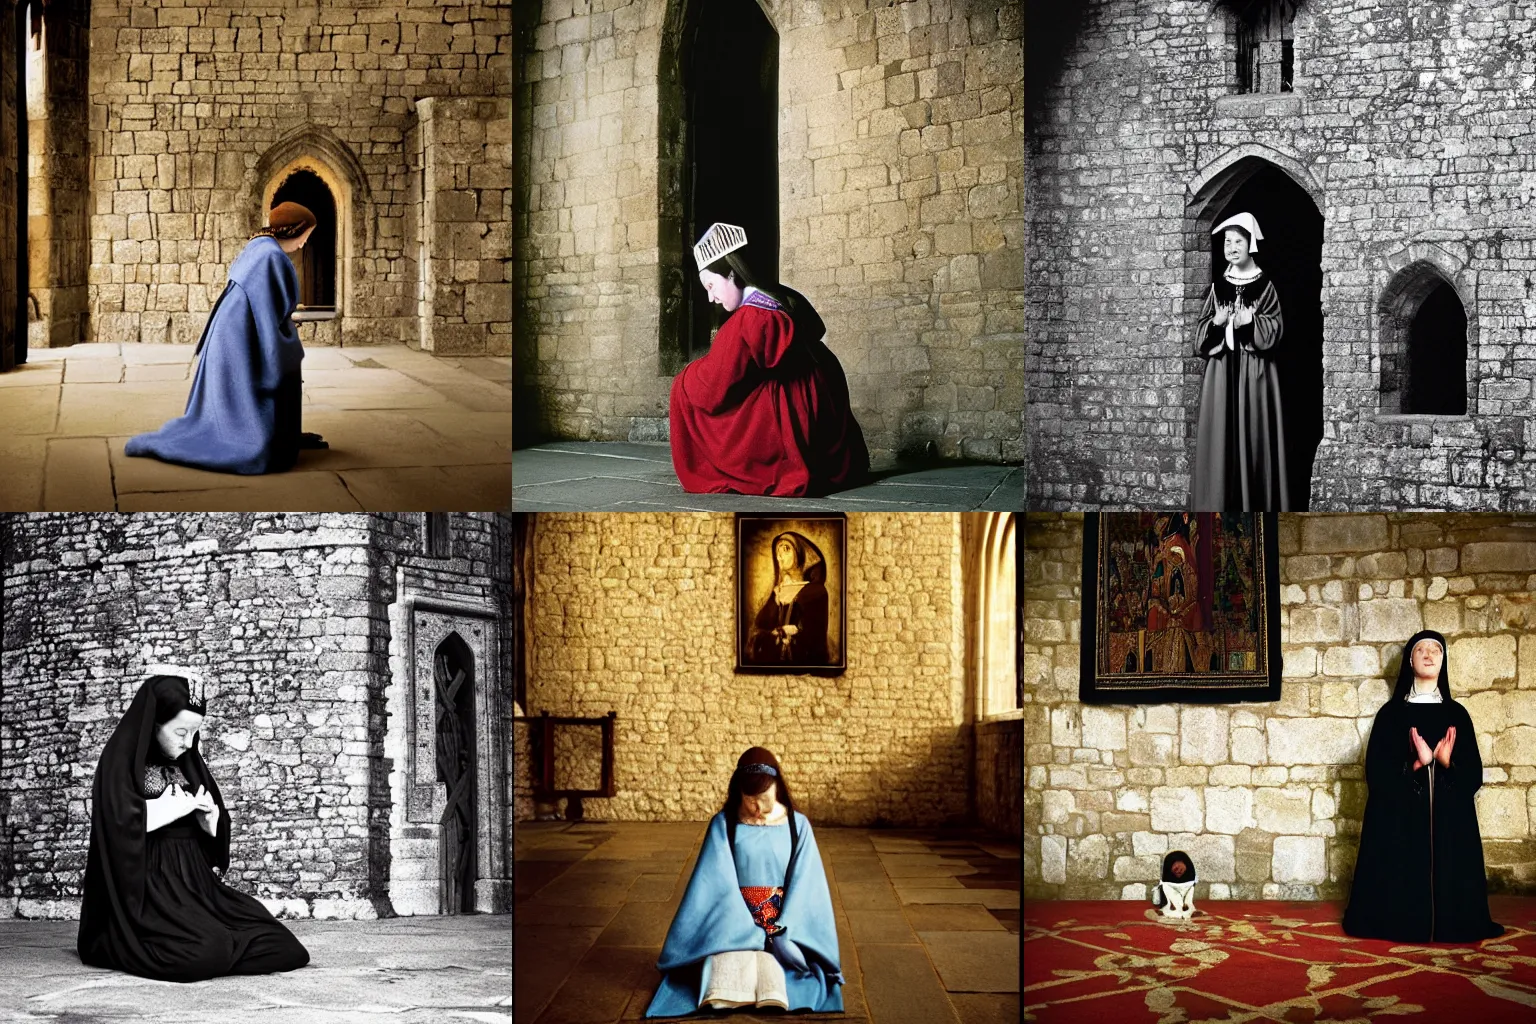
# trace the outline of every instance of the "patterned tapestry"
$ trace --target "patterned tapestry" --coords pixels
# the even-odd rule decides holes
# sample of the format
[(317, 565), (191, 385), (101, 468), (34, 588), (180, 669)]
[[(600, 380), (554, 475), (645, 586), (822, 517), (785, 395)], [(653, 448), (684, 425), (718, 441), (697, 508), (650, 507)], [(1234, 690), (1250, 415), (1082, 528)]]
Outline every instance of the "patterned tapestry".
[(1133, 703), (1266, 701), (1279, 699), (1281, 670), (1276, 519), (1273, 513), (1196, 513), (1192, 512), (1094, 512), (1085, 515), (1080, 698), (1088, 703)]

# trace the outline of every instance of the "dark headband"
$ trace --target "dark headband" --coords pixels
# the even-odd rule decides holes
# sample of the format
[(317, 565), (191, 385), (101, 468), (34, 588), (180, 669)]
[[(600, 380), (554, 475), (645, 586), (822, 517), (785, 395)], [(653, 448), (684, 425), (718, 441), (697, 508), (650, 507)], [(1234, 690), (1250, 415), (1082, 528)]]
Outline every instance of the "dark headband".
[(743, 766), (740, 770), (743, 774), (749, 774), (758, 773), (776, 777), (778, 774), (777, 770), (771, 765), (760, 763), (754, 763)]

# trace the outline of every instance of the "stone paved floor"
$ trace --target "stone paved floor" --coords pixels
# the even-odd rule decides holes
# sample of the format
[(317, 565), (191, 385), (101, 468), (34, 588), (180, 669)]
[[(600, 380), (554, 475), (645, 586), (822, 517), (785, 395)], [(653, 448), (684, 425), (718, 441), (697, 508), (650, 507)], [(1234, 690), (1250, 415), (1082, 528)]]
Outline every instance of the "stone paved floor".
[[(816, 829), (831, 888), (845, 978), (845, 1014), (816, 1015), (816, 1019), (893, 1024), (1013, 1024), (1020, 1020), (1019, 977), (1020, 846), (980, 832), (870, 830), (826, 827)], [(515, 998), (518, 1024), (594, 1024), (641, 1019), (660, 979), (654, 964), (691, 872), (706, 823), (657, 824), (519, 823), (516, 843)], [(785, 1018), (734, 1011), (721, 1019), (736, 1023)]]
[(374, 1024), (383, 1020), (395, 1024), (511, 1024), (511, 929), (509, 916), (470, 915), (457, 917), (398, 918), (380, 921), (284, 921), (311, 952), (311, 963), (299, 971), (261, 976), (233, 976), (186, 984), (160, 982), (81, 964), (75, 951), (77, 921), (0, 920), (0, 1021), (68, 1024), (151, 1022), (158, 1024)]
[(984, 464), (920, 467), (875, 464), (875, 482), (818, 499), (684, 493), (674, 471), (667, 443), (603, 442), (553, 442), (513, 452), (513, 501), (517, 510), (614, 510), (618, 511), (679, 510), (708, 511), (1018, 511), (1023, 503), (1023, 468)]
[(255, 477), (216, 473), (124, 456), (122, 447), (130, 435), (155, 429), (184, 411), (194, 364), (192, 346), (102, 343), (30, 351), (28, 363), (0, 376), (0, 511), (490, 511), (505, 508), (510, 500), (511, 389), (509, 357), (438, 357), (403, 347), (307, 348), (304, 363), (303, 428), (325, 436), (329, 450), (303, 452), (290, 472)]

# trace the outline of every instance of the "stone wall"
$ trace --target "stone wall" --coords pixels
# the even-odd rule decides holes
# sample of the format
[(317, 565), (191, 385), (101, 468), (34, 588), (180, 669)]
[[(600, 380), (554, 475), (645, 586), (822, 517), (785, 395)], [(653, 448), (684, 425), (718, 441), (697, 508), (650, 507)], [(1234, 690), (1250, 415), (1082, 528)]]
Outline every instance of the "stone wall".
[[(431, 258), (453, 261), (432, 274), (442, 294), (420, 295), (419, 239), (408, 235), (422, 190), (406, 146), (423, 99), (451, 104), (472, 97), (505, 103), (510, 87), (510, 9), (489, 0), (396, 0), (386, 3), (317, 5), (296, 0), (199, 0), (155, 5), (108, 0), (92, 5), (89, 80), (93, 205), (90, 220), (90, 340), (194, 343), (225, 282), (227, 267), (264, 219), (262, 203), (288, 169), (305, 166), (320, 175), (338, 201), (337, 295), (342, 321), (304, 332), (305, 343), (419, 343), (421, 302), (478, 329), (487, 352), (508, 352), (510, 295), (466, 309), (458, 292), (470, 284), (505, 287), (506, 253), (507, 209), (498, 170), (511, 161), (494, 106), (435, 152), (446, 162), (434, 180), (447, 239), (432, 235)], [(461, 224), (490, 232), (477, 247), (453, 235)], [(455, 352), (474, 348), (458, 338)]]
[[(209, 708), (201, 745), (234, 822), (230, 881), (287, 916), (364, 917), (390, 914), (390, 761), (383, 750), (391, 686), (389, 606), (400, 572), (433, 594), (505, 605), (503, 561), (511, 522), (502, 515), (456, 513), (453, 559), (422, 558), (420, 514), (170, 514), (7, 515), (4, 560), (4, 632), (0, 658), (0, 802), (10, 828), (0, 869), (0, 916), (71, 916), (77, 912), (88, 837), (90, 785), (102, 747), (153, 662), (187, 663), (207, 677)], [(508, 678), (504, 651), (481, 668), (483, 684), (495, 687)], [(490, 728), (510, 733), (510, 698)]]
[[(1312, 508), (1503, 509), (1532, 508), (1536, 451), (1531, 274), (1536, 265), (1536, 232), (1527, 209), (1536, 185), (1536, 156), (1526, 143), (1536, 111), (1529, 92), (1505, 88), (1532, 67), (1536, 35), (1508, 27), (1531, 23), (1536, 4), (1402, 5), (1330, 0), (1300, 4), (1294, 23), (1295, 92), (1237, 95), (1233, 4), (1096, 0), (1043, 22), (1031, 36), (1031, 105), (1027, 169), (1029, 244), (1028, 358), (1030, 501), (1037, 508), (1173, 506), (1187, 501), (1203, 360), (1193, 356), (1189, 329), (1210, 280), (1210, 219), (1253, 167), (1277, 168), (1322, 214), (1322, 352), (1290, 379), (1302, 388), (1320, 379), (1321, 416), (1286, 426), (1322, 439), (1310, 487)], [(1456, 290), (1468, 317), (1468, 417), (1393, 415), (1394, 316), (1406, 293), (1444, 280)]]
[[(780, 278), (809, 298), (828, 325), (826, 341), (848, 374), (854, 409), (876, 454), (933, 446), (944, 455), (1013, 462), (1022, 455), (1022, 12), (1014, 0), (830, 0), (802, 5), (773, 0), (761, 4), (778, 33)], [(671, 373), (663, 349), (677, 329), (679, 295), (663, 288), (664, 279), (695, 287), (691, 252), (672, 236), (683, 207), (657, 156), (681, 130), (682, 97), (660, 95), (663, 34), (683, 31), (683, 0), (593, 4), (585, 0), (527, 2), (518, 79), (517, 318), (525, 341), (516, 354), (520, 438), (664, 439)]]
[(423, 350), (452, 355), (511, 354), (511, 189), (511, 99), (426, 98), (417, 100), (418, 126), (414, 131), (412, 152), (421, 174), (421, 196), (417, 221), (422, 242), (420, 293), (422, 297), (419, 344)]
[(1025, 582), (1025, 893), (1030, 898), (1144, 898), (1170, 848), (1191, 852), (1201, 880), (1196, 895), (1220, 898), (1345, 899), (1349, 893), (1366, 795), (1364, 752), (1374, 715), (1390, 695), (1405, 639), (1424, 627), (1446, 635), (1451, 691), (1472, 715), (1485, 775), (1476, 799), (1490, 890), (1525, 893), (1536, 889), (1536, 604), (1536, 518), (1495, 514), (1380, 515), (1280, 517), (1284, 689), (1278, 702), (1222, 705), (1085, 706), (1078, 702), (1082, 516), (1041, 514), (1026, 516)]
[[(527, 606), (528, 712), (590, 717), (616, 711), (616, 797), (585, 800), (586, 815), (609, 820), (704, 820), (720, 808), (738, 755), (752, 745), (765, 745), (779, 756), (799, 808), (817, 824), (927, 826), (966, 820), (970, 749), (965, 707), (958, 515), (861, 513), (848, 517), (847, 672), (839, 677), (739, 675), (734, 672), (735, 542), (732, 514), (540, 514), (535, 524)], [(597, 751), (589, 739), (556, 761), (562, 777), (591, 778)]]
[(976, 730), (976, 756), (975, 769), (977, 818), (982, 825), (1017, 838), (1021, 825), (1021, 804), (1024, 785), (1022, 719), (978, 723)]
[(14, 0), (4, 0), (0, 5), (0, 53), (5, 57), (0, 63), (0, 373), (14, 368), (17, 355), (15, 348), (18, 301), (17, 288), (17, 257), (20, 168), (18, 160), (17, 107), (23, 96), (24, 78), (20, 76), (13, 55), (17, 53)]

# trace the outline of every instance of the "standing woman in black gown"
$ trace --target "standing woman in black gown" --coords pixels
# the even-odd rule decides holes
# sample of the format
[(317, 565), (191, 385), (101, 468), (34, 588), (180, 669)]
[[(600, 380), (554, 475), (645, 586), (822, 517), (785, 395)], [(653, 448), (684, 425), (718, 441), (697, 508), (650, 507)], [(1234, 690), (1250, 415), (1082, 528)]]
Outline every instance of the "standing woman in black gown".
[(1341, 924), (1348, 935), (1397, 941), (1470, 943), (1503, 934), (1504, 928), (1490, 919), (1481, 839), (1473, 796), (1482, 783), (1482, 765), (1469, 712), (1450, 696), (1444, 638), (1435, 631), (1423, 631), (1412, 636), (1405, 646), (1395, 692), (1375, 718), (1367, 749), (1366, 768), (1368, 795), (1349, 905)]
[(1285, 328), (1275, 283), (1253, 257), (1264, 234), (1252, 214), (1240, 213), (1218, 225), (1213, 234), (1218, 237), (1226, 269), (1214, 279), (1195, 327), (1194, 350), (1205, 362), (1198, 415), (1195, 462), (1191, 479), (1191, 509), (1197, 511), (1291, 511), (1279, 370), (1274, 358)]
[(224, 884), (220, 878), (229, 865), (230, 822), (222, 797), (200, 754), (198, 733), (206, 708), (192, 700), (186, 678), (155, 674), (142, 685), (103, 750), (92, 786), (92, 823), (77, 948), (83, 963), (163, 980), (187, 982), (231, 974), (260, 974), (298, 969), (309, 962), (308, 951), (256, 899)]

